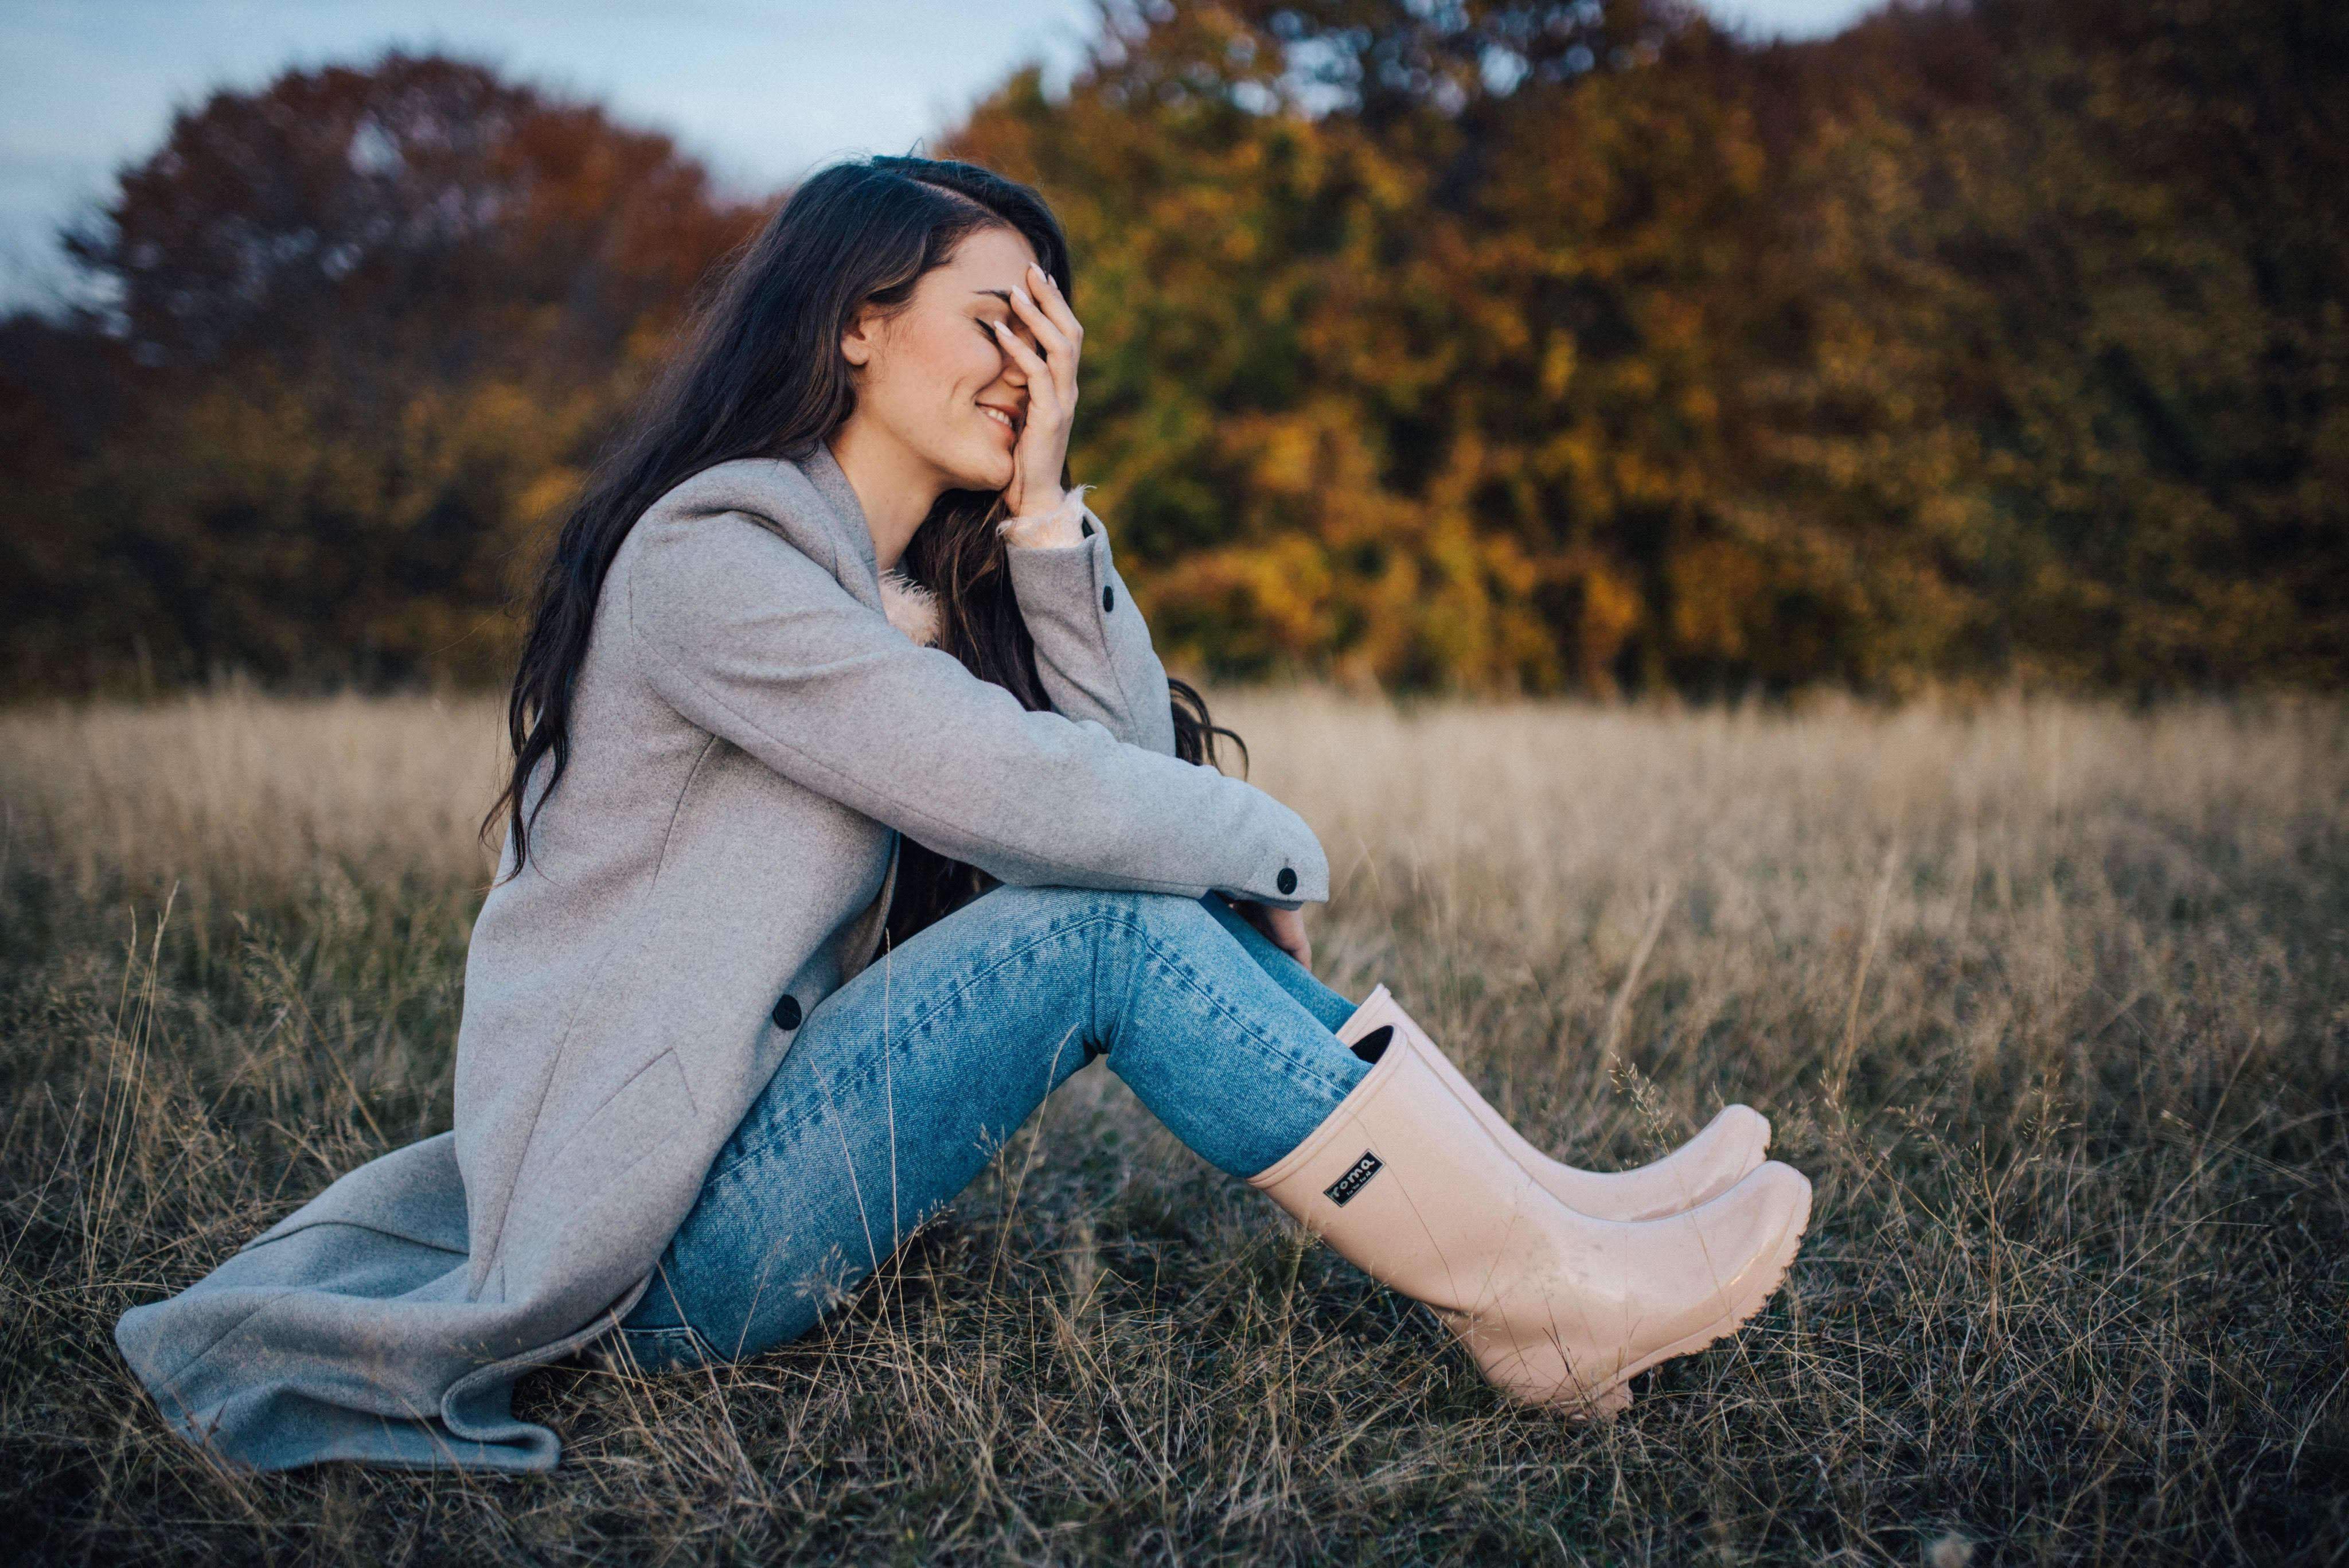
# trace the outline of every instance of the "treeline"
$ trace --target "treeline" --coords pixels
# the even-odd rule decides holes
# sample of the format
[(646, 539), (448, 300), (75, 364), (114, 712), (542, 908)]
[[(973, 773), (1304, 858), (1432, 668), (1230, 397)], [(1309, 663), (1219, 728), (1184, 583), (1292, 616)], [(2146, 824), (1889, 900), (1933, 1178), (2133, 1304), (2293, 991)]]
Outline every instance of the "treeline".
[[(1039, 183), (1070, 227), (1089, 340), (1076, 472), (1095, 493), (1171, 668), (1226, 677), (1302, 671), (1402, 688), (1738, 691), (1828, 681), (1893, 694), (1928, 683), (2029, 682), (2125, 690), (2338, 683), (2349, 666), (2349, 17), (2323, 0), (2003, 0), (1889, 10), (1818, 43), (1744, 47), (1670, 0), (1556, 4), (1233, 3), (1105, 8), (1092, 63), (1059, 99), (1021, 73), (935, 147)], [(16, 687), (82, 690), (241, 667), (274, 680), (501, 680), (520, 638), (518, 597), (571, 490), (714, 265), (768, 210), (724, 204), (670, 144), (460, 61), (390, 54), (367, 68), (298, 73), (189, 113), (69, 248), (122, 295), (119, 315), (5, 323), (0, 628)]]

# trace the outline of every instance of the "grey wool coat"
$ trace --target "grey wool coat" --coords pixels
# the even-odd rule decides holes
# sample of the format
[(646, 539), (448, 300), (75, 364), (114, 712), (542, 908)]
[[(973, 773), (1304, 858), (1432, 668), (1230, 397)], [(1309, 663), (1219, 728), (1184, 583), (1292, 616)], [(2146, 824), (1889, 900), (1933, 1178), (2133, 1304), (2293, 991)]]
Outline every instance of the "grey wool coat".
[[(730, 460), (688, 478), (649, 507), (624, 540), (603, 587), (574, 701), (571, 766), (533, 825), (532, 864), (514, 876), (511, 836), (471, 938), (454, 1072), (454, 1127), (347, 1172), (179, 1294), (129, 1310), (115, 1330), (119, 1349), (173, 1429), (234, 1465), (274, 1470), (338, 1458), (407, 1466), (543, 1471), (558, 1460), (557, 1434), (512, 1413), (515, 1378), (607, 1333), (635, 1305), (715, 1158), (813, 1010), (874, 954), (904, 834), (1007, 882), (1232, 896), (1289, 908), (1329, 896), (1323, 846), (1298, 814), (1249, 784), (1176, 758), (1165, 677), (1096, 517), (1080, 543), (1009, 550), (1011, 577), (1053, 711), (1033, 711), (888, 619), (866, 519), (830, 450), (819, 441), (805, 460)], [(524, 805), (545, 794), (542, 763)]]

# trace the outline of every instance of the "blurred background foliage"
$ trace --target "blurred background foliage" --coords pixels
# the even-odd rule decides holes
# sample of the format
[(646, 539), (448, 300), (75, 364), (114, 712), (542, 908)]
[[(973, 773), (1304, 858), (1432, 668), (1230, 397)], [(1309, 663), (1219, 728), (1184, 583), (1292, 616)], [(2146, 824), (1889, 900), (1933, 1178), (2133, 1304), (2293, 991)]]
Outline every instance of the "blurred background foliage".
[[(1090, 483), (1170, 668), (1221, 679), (1304, 675), (1393, 690), (1727, 693), (1831, 683), (1872, 693), (2015, 684), (2135, 691), (2339, 683), (2349, 662), (2349, 16), (2328, 0), (1997, 0), (1894, 6), (1821, 41), (1742, 44), (1675, 0), (1102, 3), (1090, 63), (1060, 97), (1024, 70), (925, 152), (970, 158), (1040, 186), (1070, 228), (1088, 338), (1075, 476)], [(285, 686), (502, 683), (519, 647), (525, 587), (568, 498), (715, 268), (779, 202), (730, 202), (669, 140), (463, 59), (392, 52), (366, 66), (299, 71), (193, 108), (65, 244), (119, 307), (0, 321), (0, 640), (11, 692), (149, 690), (236, 669)]]

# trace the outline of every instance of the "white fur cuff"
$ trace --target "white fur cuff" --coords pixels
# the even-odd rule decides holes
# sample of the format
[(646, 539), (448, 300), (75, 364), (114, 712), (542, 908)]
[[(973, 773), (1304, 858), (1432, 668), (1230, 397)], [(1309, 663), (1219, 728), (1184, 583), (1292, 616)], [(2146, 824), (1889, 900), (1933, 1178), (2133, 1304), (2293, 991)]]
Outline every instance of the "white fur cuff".
[(880, 576), (879, 584), (885, 615), (891, 624), (917, 644), (935, 646), (943, 625), (936, 592), (917, 583), (893, 566)]
[(1013, 547), (1046, 547), (1081, 543), (1082, 538), (1081, 524), (1084, 513), (1083, 494), (1092, 485), (1079, 485), (1067, 492), (1062, 502), (1050, 512), (1003, 519), (997, 525), (999, 534)]

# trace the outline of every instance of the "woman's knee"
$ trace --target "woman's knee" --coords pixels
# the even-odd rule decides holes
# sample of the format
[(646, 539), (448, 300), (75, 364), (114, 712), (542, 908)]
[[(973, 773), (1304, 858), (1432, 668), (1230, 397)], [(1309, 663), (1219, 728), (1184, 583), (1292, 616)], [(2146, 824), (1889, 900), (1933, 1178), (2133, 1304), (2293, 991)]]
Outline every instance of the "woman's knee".
[(1148, 950), (1181, 950), (1218, 933), (1215, 918), (1197, 898), (1183, 894), (1132, 889), (1102, 889), (1053, 885), (1006, 886), (989, 890), (987, 898), (1002, 900), (997, 912), (1018, 936), (1015, 946), (1035, 961), (1068, 965), (1069, 996), (1089, 998), (1077, 1035), (1082, 1051), (1069, 1057), (1069, 1072), (1106, 1053), (1109, 1023), (1091, 1003), (1100, 999), (1092, 987), (1106, 981), (1112, 994), (1122, 987), (1113, 977), (1132, 972)]
[(1184, 894), (1123, 888), (1095, 888), (1058, 885), (1005, 886), (991, 890), (986, 897), (1003, 900), (1003, 912), (1027, 922), (1046, 928), (1081, 925), (1092, 920), (1155, 934), (1188, 924), (1213, 924), (1214, 918), (1198, 898)]
[(1120, 888), (1099, 888), (1057, 884), (1003, 884), (989, 891), (987, 897), (1008, 905), (1047, 914), (1131, 907), (1135, 901), (1164, 897), (1165, 895)]

